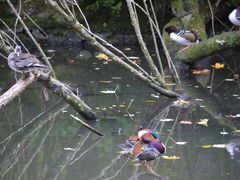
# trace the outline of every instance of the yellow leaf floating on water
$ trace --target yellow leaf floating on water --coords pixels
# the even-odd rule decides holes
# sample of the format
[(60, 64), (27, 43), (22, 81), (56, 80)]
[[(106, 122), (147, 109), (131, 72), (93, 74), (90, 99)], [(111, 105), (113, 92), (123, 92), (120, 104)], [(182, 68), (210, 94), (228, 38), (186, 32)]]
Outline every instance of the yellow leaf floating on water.
[(180, 158), (181, 157), (177, 156), (173, 155), (175, 156), (162, 156), (163, 159), (168, 160), (179, 160)]
[(99, 54), (95, 56), (95, 57), (100, 60), (111, 61), (112, 61), (108, 56), (102, 53)]
[(201, 147), (206, 149), (209, 148), (226, 148), (226, 144), (214, 144), (212, 145), (202, 145)]
[(202, 69), (204, 70), (194, 70), (193, 69), (192, 74), (199, 75), (201, 74), (206, 75), (210, 74), (210, 70), (206, 69)]
[(145, 102), (150, 103), (155, 103), (159, 101), (154, 100), (145, 100)]
[(211, 148), (213, 146), (211, 145), (203, 145), (200, 147), (204, 148), (208, 149), (206, 148)]
[(206, 126), (207, 128), (208, 126), (208, 119), (200, 119), (199, 123), (198, 121), (197, 124)]
[(225, 65), (220, 63), (214, 63), (216, 64), (211, 66), (216, 69), (220, 69), (224, 68)]

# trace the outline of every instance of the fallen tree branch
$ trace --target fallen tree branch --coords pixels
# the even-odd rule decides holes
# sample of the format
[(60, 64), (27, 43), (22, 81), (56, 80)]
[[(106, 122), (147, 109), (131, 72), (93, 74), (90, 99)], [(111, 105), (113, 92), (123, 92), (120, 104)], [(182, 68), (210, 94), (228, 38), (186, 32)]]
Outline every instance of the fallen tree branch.
[(235, 31), (231, 32), (223, 33), (219, 35), (217, 35), (215, 36), (195, 45), (188, 48), (182, 51), (177, 53), (176, 58), (176, 60), (183, 61), (187, 63), (192, 63), (196, 62), (196, 61), (211, 55), (225, 50), (239, 46), (240, 46), (240, 34), (238, 31)]
[(34, 83), (34, 77), (36, 77), (32, 74), (29, 75), (29, 76), (24, 79), (24, 78), (19, 79), (10, 89), (0, 96), (0, 109), (4, 106), (10, 102), (16, 97), (20, 95), (33, 81)]
[(19, 79), (16, 84), (13, 85), (10, 89), (0, 96), (0, 109), (22, 93), (26, 88), (30, 84), (35, 81), (35, 78), (45, 86), (53, 92), (63, 98), (68, 104), (72, 105), (75, 109), (84, 119), (89, 120), (96, 120), (98, 119), (96, 113), (89, 107), (85, 104), (83, 100), (74, 93), (69, 86), (53, 78), (46, 74), (42, 73), (35, 75), (31, 73), (30, 73), (28, 77)]
[(80, 119), (78, 117), (71, 114), (71, 117), (74, 118), (74, 119), (82, 124), (93, 132), (100, 136), (104, 136), (104, 134), (99, 131), (91, 126)]
[(89, 120), (96, 120), (98, 119), (96, 114), (91, 108), (86, 105), (82, 99), (72, 92), (72, 91), (69, 87), (69, 86), (52, 77), (49, 77), (47, 74), (41, 73), (42, 74), (38, 75), (37, 81), (41, 83), (53, 92), (62, 98), (69, 104), (74, 107), (74, 108), (84, 119)]

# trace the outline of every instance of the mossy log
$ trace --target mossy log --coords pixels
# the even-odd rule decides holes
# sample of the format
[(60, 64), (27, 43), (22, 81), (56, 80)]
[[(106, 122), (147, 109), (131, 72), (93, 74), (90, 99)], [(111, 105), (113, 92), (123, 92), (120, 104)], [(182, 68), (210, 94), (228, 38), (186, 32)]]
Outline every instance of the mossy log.
[(193, 63), (201, 59), (214, 54), (225, 50), (230, 48), (234, 48), (238, 46), (240, 46), (240, 31), (233, 31), (231, 32), (223, 33), (219, 35), (217, 35), (202, 42), (197, 44), (177, 53), (175, 59), (181, 61), (183, 61), (187, 63)]
[(84, 119), (89, 120), (96, 120), (98, 119), (96, 113), (89, 107), (85, 103), (80, 97), (75, 94), (74, 93), (69, 86), (52, 77), (50, 77), (46, 74), (42, 73), (38, 76), (37, 80), (53, 92), (62, 98), (72, 106), (74, 107), (74, 108)]

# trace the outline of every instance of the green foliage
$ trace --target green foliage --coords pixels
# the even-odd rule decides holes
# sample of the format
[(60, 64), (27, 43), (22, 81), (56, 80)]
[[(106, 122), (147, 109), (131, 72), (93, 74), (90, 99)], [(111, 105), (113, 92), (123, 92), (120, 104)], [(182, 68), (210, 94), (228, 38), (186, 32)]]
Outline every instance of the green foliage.
[(112, 13), (117, 14), (119, 14), (122, 8), (122, 2), (119, 0), (101, 0), (97, 1), (87, 6), (86, 9), (89, 10), (96, 12), (98, 10), (102, 8), (110, 8), (112, 11)]

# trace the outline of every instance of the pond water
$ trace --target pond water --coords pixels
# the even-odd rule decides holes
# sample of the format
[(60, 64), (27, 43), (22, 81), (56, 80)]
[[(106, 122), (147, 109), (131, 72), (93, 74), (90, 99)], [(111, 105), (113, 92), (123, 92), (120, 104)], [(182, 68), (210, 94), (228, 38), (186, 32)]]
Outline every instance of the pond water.
[[(94, 54), (81, 50), (90, 57), (76, 59), (77, 52), (71, 49), (56, 49), (58, 55), (54, 56), (53, 65), (59, 79), (78, 88), (84, 100), (97, 114), (101, 120), (97, 122), (88, 122), (106, 135), (101, 138), (91, 132), (72, 118), (71, 114), (77, 116), (76, 112), (58, 97), (49, 91), (50, 100), (46, 102), (40, 84), (34, 83), (18, 98), (3, 108), (0, 113), (0, 179), (12, 180), (19, 179), (25, 180), (42, 179), (76, 180), (103, 179), (117, 179), (121, 180), (132, 179), (169, 179), (173, 180), (228, 179), (235, 180), (240, 178), (240, 139), (239, 135), (240, 121), (235, 115), (239, 114), (240, 91), (238, 78), (239, 70), (239, 49), (231, 50), (200, 64), (208, 66), (216, 62), (225, 62), (225, 69), (214, 70), (214, 77), (212, 73), (205, 75), (194, 75), (185, 73), (182, 83), (186, 94), (191, 97), (186, 99), (188, 103), (183, 106), (174, 106), (174, 100), (163, 97), (157, 98), (157, 94), (119, 66), (110, 62), (106, 64), (99, 60), (93, 58)], [(160, 139), (167, 144), (167, 158), (160, 158), (149, 163), (148, 169), (132, 161), (128, 156), (120, 154), (118, 145), (124, 142), (132, 133), (136, 133), (139, 126), (155, 129), (160, 135)], [(1, 62), (0, 93), (4, 92), (15, 82), (13, 72)], [(132, 56), (136, 56), (140, 53), (134, 48), (126, 53)], [(113, 90), (117, 88), (116, 94), (104, 94), (99, 91)], [(213, 79), (212, 94), (208, 87), (211, 83), (211, 78)]]

